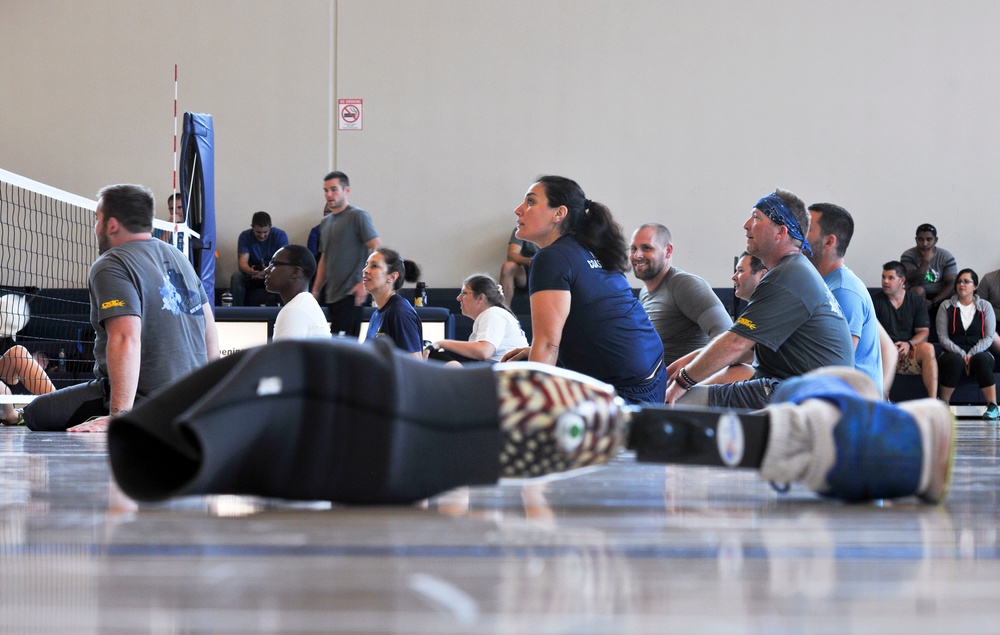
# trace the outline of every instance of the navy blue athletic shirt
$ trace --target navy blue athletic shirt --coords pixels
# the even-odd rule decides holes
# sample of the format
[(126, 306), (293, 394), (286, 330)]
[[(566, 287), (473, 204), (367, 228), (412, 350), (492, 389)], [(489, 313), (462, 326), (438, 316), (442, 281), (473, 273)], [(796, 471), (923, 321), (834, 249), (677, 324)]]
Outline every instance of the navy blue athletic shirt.
[(546, 290), (566, 290), (571, 292), (570, 312), (564, 326), (560, 345), (559, 364), (565, 368), (591, 376), (615, 386), (632, 386), (643, 382), (654, 372), (663, 355), (662, 343), (644, 309), (633, 293), (623, 272), (606, 270), (599, 260), (570, 236), (563, 236), (534, 255), (529, 272), (530, 294)]

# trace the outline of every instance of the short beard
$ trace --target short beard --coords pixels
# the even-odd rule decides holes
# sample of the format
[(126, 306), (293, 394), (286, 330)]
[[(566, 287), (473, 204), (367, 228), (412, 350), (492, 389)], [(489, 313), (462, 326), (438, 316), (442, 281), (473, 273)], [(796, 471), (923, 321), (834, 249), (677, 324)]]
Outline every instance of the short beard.
[(655, 270), (651, 263), (646, 269), (645, 274), (640, 275), (633, 264), (632, 268), (634, 276), (638, 279), (643, 281), (652, 279), (658, 276), (665, 269), (665, 265), (661, 266)]
[(98, 250), (101, 255), (107, 252), (112, 246), (106, 232), (107, 228), (107, 223), (106, 219), (100, 231), (97, 235)]

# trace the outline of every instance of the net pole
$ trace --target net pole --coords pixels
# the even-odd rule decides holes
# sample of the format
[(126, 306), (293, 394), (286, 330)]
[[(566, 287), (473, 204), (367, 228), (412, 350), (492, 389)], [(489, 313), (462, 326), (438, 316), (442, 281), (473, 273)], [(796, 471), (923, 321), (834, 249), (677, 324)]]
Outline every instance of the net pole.
[[(178, 121), (178, 66), (175, 62), (174, 67), (174, 89), (173, 112), (174, 125), (173, 146), (173, 177), (172, 192), (174, 199), (175, 210), (177, 203), (177, 176), (178, 160), (177, 156), (178, 150), (178, 141), (177, 137)], [(178, 231), (176, 220), (174, 223), (174, 232)]]

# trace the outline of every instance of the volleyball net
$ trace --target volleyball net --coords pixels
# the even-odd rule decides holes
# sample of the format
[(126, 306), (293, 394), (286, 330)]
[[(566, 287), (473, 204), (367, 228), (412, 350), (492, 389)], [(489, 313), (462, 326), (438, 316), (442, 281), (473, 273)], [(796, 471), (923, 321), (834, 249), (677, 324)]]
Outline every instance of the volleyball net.
[[(99, 253), (94, 230), (96, 201), (0, 169), (0, 302), (0, 356), (16, 345), (23, 346), (46, 371), (57, 388), (92, 379), (94, 366), (93, 350), (95, 333), (91, 324), (87, 273)], [(155, 219), (153, 232), (160, 238), (185, 250), (189, 236), (198, 236), (184, 225)], [(13, 380), (6, 391), (0, 390), (0, 403), (9, 402), (26, 391)], [(5, 396), (3, 392), (12, 392), (15, 397)]]
[[(2, 226), (2, 249), (0, 253), (0, 337), (3, 341), (1, 354), (16, 344), (25, 347), (49, 374), (57, 388), (93, 378), (93, 330), (90, 324), (87, 284), (89, 267), (98, 254), (94, 229), (94, 201), (0, 169), (0, 222)], [(8, 387), (16, 394), (20, 387), (16, 383)]]

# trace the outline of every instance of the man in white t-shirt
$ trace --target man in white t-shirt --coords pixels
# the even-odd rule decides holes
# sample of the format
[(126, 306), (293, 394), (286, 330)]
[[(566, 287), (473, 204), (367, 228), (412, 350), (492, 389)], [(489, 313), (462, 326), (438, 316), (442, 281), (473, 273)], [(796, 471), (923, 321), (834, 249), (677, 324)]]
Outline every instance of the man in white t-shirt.
[(313, 295), (308, 291), (309, 283), (316, 271), (316, 260), (306, 246), (292, 244), (284, 246), (274, 254), (264, 272), (265, 287), (268, 291), (279, 295), (283, 306), (276, 318), (273, 335), (273, 341), (319, 337), (329, 338), (331, 334), (329, 324), (322, 309)]

